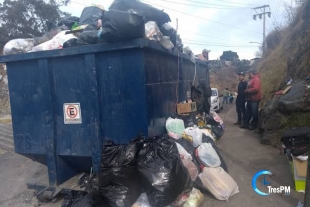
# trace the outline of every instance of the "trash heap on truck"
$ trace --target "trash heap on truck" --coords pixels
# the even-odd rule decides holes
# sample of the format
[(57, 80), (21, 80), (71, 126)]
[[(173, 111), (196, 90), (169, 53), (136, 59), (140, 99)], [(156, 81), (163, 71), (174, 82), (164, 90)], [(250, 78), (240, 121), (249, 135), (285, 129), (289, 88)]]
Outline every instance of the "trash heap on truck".
[[(92, 206), (127, 207), (199, 207), (207, 197), (213, 195), (216, 199), (226, 201), (232, 196), (239, 192), (238, 185), (228, 173), (228, 168), (215, 142), (224, 135), (224, 121), (214, 112), (210, 112), (208, 101), (211, 91), (210, 87), (198, 85), (188, 92), (187, 99), (176, 105), (175, 117), (168, 118), (166, 122), (166, 134), (147, 138), (142, 135), (138, 135), (127, 144), (119, 145), (107, 140), (103, 143), (101, 158), (101, 167), (99, 172), (91, 175), (85, 182), (85, 192), (72, 191), (63, 202), (62, 207), (81, 207)], [(62, 21), (43, 37), (10, 40), (5, 46), (3, 51), (4, 55), (44, 51), (94, 44), (120, 42), (133, 39), (144, 38), (157, 42), (170, 51), (177, 50), (191, 56), (191, 60), (195, 63), (195, 58), (190, 49), (184, 48), (180, 37), (175, 29), (169, 24), (170, 18), (168, 14), (149, 5), (136, 0), (115, 0), (107, 12), (101, 5), (95, 5), (85, 8), (79, 18), (71, 17)]]

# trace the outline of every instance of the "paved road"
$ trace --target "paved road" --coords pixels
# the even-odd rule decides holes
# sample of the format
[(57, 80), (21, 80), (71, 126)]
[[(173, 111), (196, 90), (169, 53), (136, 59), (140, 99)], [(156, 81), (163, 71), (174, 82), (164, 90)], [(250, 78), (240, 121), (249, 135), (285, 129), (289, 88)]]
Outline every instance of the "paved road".
[[(224, 119), (226, 128), (224, 136), (219, 140), (218, 144), (222, 154), (228, 166), (230, 175), (235, 179), (239, 186), (240, 193), (230, 198), (228, 202), (224, 201), (219, 201), (208, 195), (205, 196), (205, 200), (201, 207), (292, 207), (296, 207), (299, 200), (303, 200), (303, 193), (291, 192), (290, 196), (276, 194), (265, 197), (260, 196), (255, 193), (251, 187), (251, 181), (254, 174), (258, 171), (264, 169), (270, 170), (274, 175), (268, 180), (274, 186), (290, 185), (293, 190), (294, 188), (292, 178), (287, 160), (283, 155), (280, 155), (278, 150), (268, 146), (264, 146), (259, 143), (258, 136), (250, 131), (240, 129), (233, 125), (236, 115), (233, 105), (225, 105), (223, 110), (219, 115)], [(27, 190), (25, 184), (27, 182), (47, 182), (46, 168), (41, 165), (23, 157), (11, 152), (6, 152), (0, 156), (0, 207), (15, 207), (38, 206), (38, 203), (33, 196), (33, 191)], [(61, 205), (60, 201), (43, 206), (50, 207), (57, 207)], [(259, 182), (258, 187), (263, 190), (265, 188)]]

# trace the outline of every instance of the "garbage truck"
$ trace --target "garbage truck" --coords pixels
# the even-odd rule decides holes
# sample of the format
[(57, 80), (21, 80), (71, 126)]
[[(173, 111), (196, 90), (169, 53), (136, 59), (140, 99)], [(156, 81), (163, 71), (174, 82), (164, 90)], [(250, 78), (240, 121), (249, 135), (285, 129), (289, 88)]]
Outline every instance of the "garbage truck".
[(42, 164), (47, 166), (49, 184), (43, 190), (54, 188), (51, 194), (55, 193), (56, 187), (82, 172), (99, 171), (100, 163), (101, 147), (104, 141), (108, 139), (118, 144), (125, 144), (141, 133), (147, 136), (165, 133), (165, 125), (166, 119), (175, 115), (177, 103), (186, 100), (186, 92), (190, 91), (194, 81), (203, 82), (206, 86), (210, 85), (207, 63), (197, 60), (193, 63), (189, 56), (177, 51), (168, 51), (158, 43), (144, 39), (136, 39), (131, 41), (107, 44), (88, 45), (71, 48), (4, 56), (0, 56), (0, 63), (6, 63), (9, 88), (15, 152)]

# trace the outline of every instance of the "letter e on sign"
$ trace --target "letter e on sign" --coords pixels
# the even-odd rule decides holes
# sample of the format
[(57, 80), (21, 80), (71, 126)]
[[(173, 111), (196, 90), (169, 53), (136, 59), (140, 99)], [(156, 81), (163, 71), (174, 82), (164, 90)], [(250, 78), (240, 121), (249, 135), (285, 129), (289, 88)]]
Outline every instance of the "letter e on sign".
[(82, 123), (81, 110), (80, 103), (64, 103), (63, 109), (64, 115), (64, 124), (80, 124)]

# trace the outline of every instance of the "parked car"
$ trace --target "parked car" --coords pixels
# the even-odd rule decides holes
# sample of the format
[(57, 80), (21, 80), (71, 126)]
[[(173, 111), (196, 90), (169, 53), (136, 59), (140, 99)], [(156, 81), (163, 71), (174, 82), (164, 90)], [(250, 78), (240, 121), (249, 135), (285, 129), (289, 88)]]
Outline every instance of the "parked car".
[(217, 88), (211, 88), (212, 93), (211, 96), (211, 111), (214, 111), (218, 113), (223, 109), (223, 95), (221, 94), (219, 94), (219, 92)]

